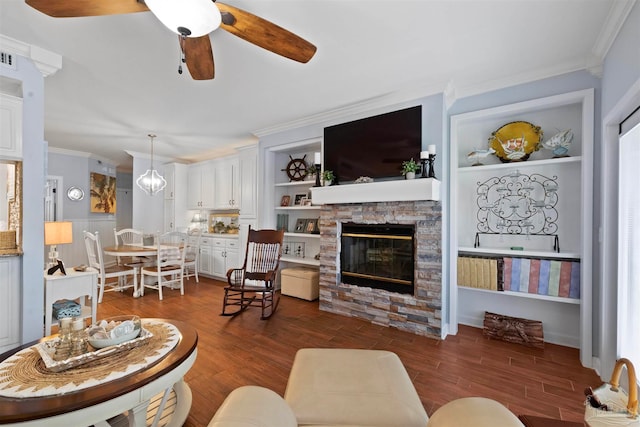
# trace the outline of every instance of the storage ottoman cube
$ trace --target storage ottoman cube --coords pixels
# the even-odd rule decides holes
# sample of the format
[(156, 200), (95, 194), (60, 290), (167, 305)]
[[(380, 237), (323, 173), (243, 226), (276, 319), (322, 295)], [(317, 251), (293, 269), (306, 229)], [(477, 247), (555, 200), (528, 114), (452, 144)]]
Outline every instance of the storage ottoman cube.
[(297, 267), (292, 268), (286, 268), (281, 271), (281, 294), (291, 296), (311, 301), (315, 300), (319, 298), (319, 271), (313, 269)]

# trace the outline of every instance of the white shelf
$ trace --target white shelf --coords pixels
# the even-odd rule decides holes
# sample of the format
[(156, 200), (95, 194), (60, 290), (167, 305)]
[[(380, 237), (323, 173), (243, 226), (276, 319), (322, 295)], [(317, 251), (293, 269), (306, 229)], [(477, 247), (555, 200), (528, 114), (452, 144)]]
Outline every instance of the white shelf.
[(291, 232), (286, 232), (284, 233), (285, 237), (294, 237), (299, 238), (297, 237), (310, 238), (315, 238), (320, 239), (320, 234), (299, 233)]
[(461, 246), (457, 248), (459, 252), (479, 254), (513, 256), (520, 256), (540, 258), (565, 259), (574, 259), (578, 260), (581, 258), (579, 253), (565, 252), (541, 251), (526, 251), (492, 248), (483, 248), (463, 247)]
[(535, 299), (540, 300), (570, 304), (579, 305), (580, 301), (579, 299), (560, 297), (551, 296), (545, 295), (533, 294), (521, 292), (507, 291), (497, 291), (478, 288), (474, 288), (462, 286), (458, 286), (458, 289), (461, 290), (474, 292), (493, 293), (491, 294), (503, 295), (521, 298)]
[(318, 266), (320, 265), (320, 261), (315, 259), (309, 258), (292, 257), (288, 256), (282, 256), (281, 259), (282, 262), (301, 264), (303, 265)]
[(276, 187), (288, 187), (307, 186), (311, 186), (315, 185), (315, 181), (313, 180), (305, 180), (301, 181), (296, 181), (281, 183), (277, 183), (273, 185)]
[(461, 166), (457, 169), (459, 173), (476, 173), (483, 170), (508, 169), (518, 169), (562, 164), (571, 163), (580, 163), (582, 160), (582, 156), (576, 156), (572, 157), (555, 158), (547, 159), (519, 162), (503, 163), (483, 165), (473, 166)]
[(276, 210), (320, 210), (322, 206), (317, 206), (311, 205), (313, 206), (289, 206), (285, 207), (281, 206), (275, 207)]

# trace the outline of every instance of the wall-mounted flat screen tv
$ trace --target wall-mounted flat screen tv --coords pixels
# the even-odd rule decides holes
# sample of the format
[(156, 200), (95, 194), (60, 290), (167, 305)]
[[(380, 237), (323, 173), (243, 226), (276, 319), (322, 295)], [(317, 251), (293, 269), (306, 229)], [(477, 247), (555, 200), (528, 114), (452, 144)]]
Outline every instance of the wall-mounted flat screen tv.
[(401, 163), (412, 158), (418, 163), (422, 145), (422, 106), (417, 106), (324, 128), (324, 170), (332, 170), (337, 177), (336, 181), (340, 183), (346, 183), (354, 181), (363, 176), (374, 178), (388, 178), (392, 177), (401, 178)]

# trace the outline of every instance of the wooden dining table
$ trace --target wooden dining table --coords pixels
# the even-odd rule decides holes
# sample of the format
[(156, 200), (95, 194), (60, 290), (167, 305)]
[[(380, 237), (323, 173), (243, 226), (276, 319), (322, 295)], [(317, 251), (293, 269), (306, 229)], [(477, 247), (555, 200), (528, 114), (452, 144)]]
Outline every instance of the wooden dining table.
[[(180, 332), (177, 344), (161, 359), (132, 373), (116, 379), (101, 381), (97, 384), (72, 392), (25, 398), (0, 396), (0, 425), (21, 426), (66, 426), (105, 425), (104, 420), (127, 412), (131, 426), (146, 426), (147, 411), (150, 399), (159, 393), (171, 388), (178, 394), (178, 389), (186, 387), (187, 392), (182, 391), (182, 396), (186, 396), (174, 413), (174, 417), (178, 417), (177, 425), (182, 425), (191, 405), (191, 395), (183, 378), (196, 360), (198, 336), (196, 329), (184, 322), (166, 319), (143, 319), (143, 327), (145, 321), (153, 321), (171, 323)], [(45, 337), (39, 341), (28, 344), (0, 356), (0, 363), (19, 351), (33, 346), (52, 337)], [(121, 358), (123, 353), (107, 356)], [(95, 369), (100, 370), (99, 364)], [(32, 379), (37, 382), (37, 378)]]

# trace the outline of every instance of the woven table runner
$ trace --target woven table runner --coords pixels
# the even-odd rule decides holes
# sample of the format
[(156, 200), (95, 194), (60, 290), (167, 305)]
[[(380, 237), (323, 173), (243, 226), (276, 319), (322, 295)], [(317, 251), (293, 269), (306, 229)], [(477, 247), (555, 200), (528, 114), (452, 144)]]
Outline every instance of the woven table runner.
[(180, 333), (176, 327), (170, 323), (154, 321), (147, 322), (143, 321), (142, 326), (153, 335), (147, 344), (127, 350), (126, 352), (114, 354), (61, 372), (53, 372), (46, 368), (37, 349), (33, 346), (22, 350), (0, 363), (0, 396), (25, 398), (58, 395), (106, 383), (144, 369), (157, 362), (176, 346), (180, 338)]

